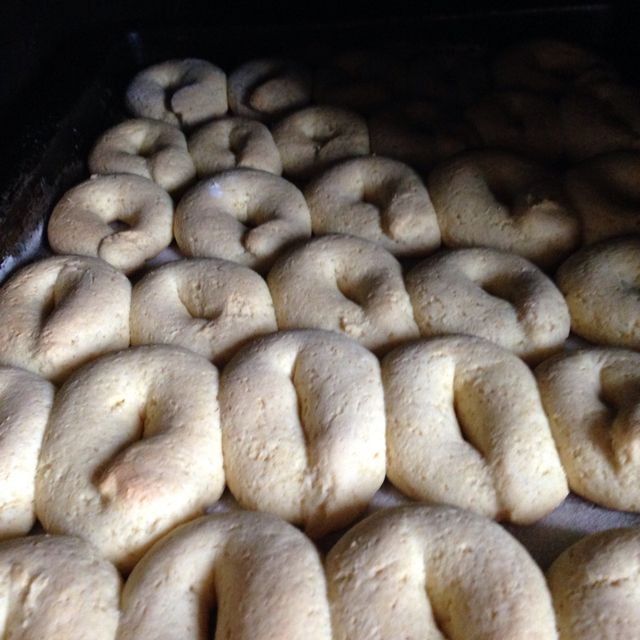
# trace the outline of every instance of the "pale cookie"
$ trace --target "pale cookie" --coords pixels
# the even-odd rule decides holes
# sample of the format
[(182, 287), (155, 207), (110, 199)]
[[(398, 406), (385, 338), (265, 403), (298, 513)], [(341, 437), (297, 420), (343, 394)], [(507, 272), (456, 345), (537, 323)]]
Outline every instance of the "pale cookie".
[(101, 557), (94, 548), (77, 538), (45, 536), (41, 535), (0, 542), (0, 601), (2, 605), (0, 619), (0, 636), (7, 639), (24, 640), (114, 640), (118, 624), (121, 580), (115, 568)]
[(171, 198), (166, 191), (149, 179), (133, 175), (120, 174), (93, 177), (66, 192), (53, 210), (48, 226), (48, 241), (55, 253), (84, 255), (101, 258), (116, 268), (127, 273), (135, 270), (169, 246), (172, 240), (173, 206)]
[(589, 349), (562, 354), (545, 362), (535, 370), (542, 399), (571, 489), (588, 500), (610, 508), (629, 511), (640, 511), (640, 485), (638, 481), (640, 462), (640, 354), (632, 351), (613, 349)]
[(309, 206), (314, 234), (323, 235), (334, 233), (346, 234), (362, 238), (378, 244), (393, 254), (400, 256), (421, 256), (431, 253), (440, 246), (440, 232), (436, 215), (427, 190), (419, 177), (409, 166), (391, 159), (370, 156), (346, 161), (325, 171), (305, 188), (305, 197)]
[(578, 246), (580, 239), (580, 224), (568, 207), (558, 181), (541, 166), (520, 156), (508, 152), (487, 150), (464, 153), (435, 169), (429, 177), (428, 183), (429, 191), (439, 222), (443, 244), (452, 248), (481, 246), (490, 247), (519, 254), (544, 268), (555, 266)]
[(161, 120), (174, 125), (191, 127), (216, 117), (224, 115), (227, 111), (227, 81), (225, 73), (218, 67), (204, 60), (196, 59), (184, 59), (182, 60), (171, 60), (149, 67), (137, 74), (127, 88), (126, 97), (127, 107), (135, 116)]
[[(121, 620), (117, 640), (201, 640), (212, 637), (239, 640), (333, 640), (324, 572), (318, 553), (311, 542), (294, 527), (268, 514), (236, 512), (207, 516), (178, 528), (154, 545), (132, 572), (123, 591)], [(208, 613), (212, 608), (215, 612), (215, 628)]]
[(284, 173), (296, 179), (306, 179), (321, 170), (341, 160), (369, 154), (369, 132), (365, 120), (356, 113), (335, 107), (323, 106), (311, 106), (294, 113), (281, 120), (273, 129), (273, 135), (282, 159)]
[(35, 522), (34, 503), (36, 468), (43, 435), (48, 421), (55, 390), (51, 384), (35, 375), (22, 370), (8, 367), (0, 367), (0, 488), (0, 538), (10, 537), (27, 534)]
[(188, 147), (199, 177), (207, 177), (234, 168), (245, 168), (262, 170), (278, 175), (282, 174), (282, 162), (278, 148), (269, 129), (260, 122), (246, 118), (236, 117), (226, 117), (203, 126), (191, 135), (188, 142)]
[(136, 284), (133, 290), (131, 308), (131, 344), (171, 344), (183, 347), (201, 355), (218, 365), (228, 360), (238, 348), (253, 337), (277, 331), (275, 314), (270, 293), (265, 281), (254, 271), (236, 264), (216, 259), (193, 259), (172, 262), (150, 272)]
[(385, 479), (385, 425), (383, 392), (377, 358), (356, 342), (332, 332), (314, 331), (293, 331), (280, 333), (254, 341), (238, 353), (225, 369), (220, 384), (220, 403), (226, 478), (229, 488), (244, 508), (271, 512), (304, 528), (309, 535), (317, 537), (345, 526), (363, 512)]
[(269, 274), (267, 280), (272, 295), (279, 329), (313, 328), (337, 331), (355, 339), (371, 350), (382, 352), (419, 335), (408, 295), (403, 282), (401, 265), (389, 252), (377, 245), (358, 238), (341, 235), (330, 235), (309, 241), (278, 261)]
[(196, 174), (193, 160), (189, 154), (184, 134), (176, 127), (163, 122), (147, 119), (134, 119), (125, 121), (110, 129), (99, 138), (93, 148), (88, 160), (89, 170), (94, 174), (114, 174), (121, 173), (138, 175), (152, 180), (168, 192), (182, 189), (192, 181)]
[(76, 368), (102, 354), (129, 346), (129, 315), (131, 296), (131, 284), (125, 276), (101, 260), (76, 256), (56, 256), (25, 266), (0, 287), (0, 363), (27, 369), (55, 382), (61, 382)]
[(129, 570), (154, 541), (178, 524), (202, 514), (205, 508), (219, 498), (224, 488), (224, 481), (217, 397), (218, 378), (216, 369), (202, 357), (174, 347), (154, 346), (135, 348), (104, 357), (76, 372), (58, 392), (42, 446), (36, 482), (36, 513), (46, 531), (77, 534), (93, 543), (103, 555), (124, 570)]
[(486, 341), (466, 336), (455, 336), (416, 343), (393, 351), (383, 360), (382, 370), (387, 416), (387, 476), (401, 491), (414, 499), (455, 505), (492, 518), (523, 524), (535, 522), (558, 506), (568, 494), (567, 483), (542, 405), (534, 377), (526, 365), (512, 354)]
[(612, 237), (630, 234), (640, 234), (640, 185), (638, 179), (640, 171), (640, 151), (617, 151), (592, 158), (571, 168), (567, 173), (565, 179), (565, 190), (582, 223), (584, 243), (589, 244)]
[(558, 557), (546, 574), (553, 599), (560, 640), (620, 640), (636, 638), (640, 627), (640, 528), (630, 528), (605, 531), (588, 536), (573, 545)]
[(556, 281), (566, 300), (571, 316), (571, 328), (578, 335), (597, 344), (640, 349), (640, 299), (638, 295), (640, 284), (640, 236), (630, 236), (605, 241), (582, 249), (562, 264), (556, 275)]
[(468, 512), (451, 508), (420, 506), (411, 506), (380, 511), (352, 528), (330, 551), (326, 564), (329, 596), (335, 640), (467, 640), (557, 640), (551, 599), (542, 573), (525, 549), (500, 526)]
[(304, 106), (311, 101), (312, 79), (308, 70), (294, 61), (275, 58), (250, 60), (234, 70), (229, 77), (228, 89), (229, 107), (232, 112), (237, 115), (263, 121), (268, 121), (281, 116), (287, 112)]
[(562, 295), (551, 280), (533, 264), (520, 256), (490, 249), (476, 248), (441, 253), (422, 262), (408, 273), (405, 280), (421, 335), (428, 337), (447, 334), (467, 334), (481, 337), (508, 349), (528, 361), (538, 361), (561, 349), (570, 331), (570, 315)]
[(188, 192), (180, 202), (176, 211), (174, 230), (177, 243), (185, 255), (192, 257), (208, 257), (228, 260), (263, 272), (270, 267), (280, 252), (294, 242), (308, 238), (311, 234), (311, 224), (308, 207), (302, 193), (291, 183), (278, 176), (262, 171), (247, 169), (234, 169), (201, 182)]

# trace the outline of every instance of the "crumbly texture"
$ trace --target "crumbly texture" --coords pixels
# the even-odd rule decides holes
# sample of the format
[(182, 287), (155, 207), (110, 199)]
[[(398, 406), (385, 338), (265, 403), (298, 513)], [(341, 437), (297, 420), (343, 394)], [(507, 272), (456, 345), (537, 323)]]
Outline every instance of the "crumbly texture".
[(129, 346), (129, 314), (131, 298), (131, 284), (125, 276), (101, 260), (75, 256), (58, 256), (36, 262), (20, 270), (0, 288), (0, 363), (27, 369), (57, 383), (65, 379), (75, 369), (102, 354)]
[(216, 609), (216, 637), (238, 640), (272, 640), (277, 637), (292, 640), (332, 640), (332, 634), (324, 573), (318, 553), (312, 543), (294, 527), (269, 514), (237, 512), (208, 516), (178, 528), (154, 546), (133, 571), (124, 589), (122, 601), (122, 618), (117, 638), (121, 640), (203, 640), (214, 636), (207, 619), (209, 609)]
[(588, 349), (559, 355), (545, 362), (535, 370), (542, 399), (571, 489), (580, 495), (598, 504), (619, 510), (640, 511), (640, 487), (637, 479), (640, 466), (640, 448), (638, 442), (640, 371), (640, 353), (621, 349)]
[(509, 352), (478, 338), (457, 336), (420, 342), (395, 350), (383, 359), (382, 368), (387, 418), (387, 476), (402, 491), (414, 499), (455, 505), (494, 518), (525, 524), (534, 522), (557, 507), (568, 494), (567, 483), (533, 376), (525, 364)]
[(369, 131), (365, 120), (356, 113), (335, 107), (323, 106), (311, 106), (296, 112), (284, 118), (273, 129), (273, 135), (282, 160), (284, 173), (294, 179), (305, 179), (341, 160), (369, 154)]
[(567, 173), (565, 179), (565, 188), (573, 206), (581, 219), (585, 244), (590, 244), (618, 236), (634, 234), (640, 234), (640, 189), (637, 178), (640, 167), (640, 152), (629, 150), (609, 153), (593, 158), (571, 168)]
[(170, 60), (147, 68), (136, 75), (128, 87), (126, 93), (126, 105), (134, 116), (164, 121), (173, 125), (189, 127), (195, 126), (226, 113), (228, 107), (226, 74), (218, 67), (204, 60), (196, 59), (184, 59), (180, 60)]
[(20, 535), (26, 535), (35, 523), (34, 503), (36, 470), (42, 439), (49, 416), (55, 389), (51, 384), (39, 377), (23, 370), (9, 367), (0, 367), (0, 488), (0, 539)]
[(36, 481), (36, 513), (47, 532), (76, 534), (93, 543), (103, 555), (124, 570), (130, 569), (152, 542), (180, 523), (195, 517), (221, 496), (224, 480), (217, 397), (218, 377), (215, 367), (202, 357), (175, 347), (154, 346), (134, 348), (101, 358), (74, 374), (57, 393), (42, 446)]
[(570, 331), (569, 311), (561, 293), (547, 276), (528, 260), (516, 255), (490, 249), (473, 248), (441, 253), (422, 262), (407, 274), (405, 280), (421, 335), (428, 337), (447, 334), (467, 334), (482, 337), (512, 351), (529, 362), (538, 362), (561, 349)]
[(303, 66), (293, 61), (275, 58), (250, 60), (234, 70), (229, 77), (228, 89), (229, 107), (233, 114), (261, 121), (270, 121), (309, 103), (311, 99), (312, 79), (310, 72)]
[(345, 161), (327, 170), (305, 188), (305, 196), (309, 206), (314, 234), (319, 235), (338, 233), (360, 237), (378, 244), (394, 255), (403, 256), (425, 256), (440, 247), (440, 230), (434, 209), (426, 188), (418, 176), (409, 166), (395, 160), (370, 156)]
[(566, 300), (571, 314), (571, 328), (576, 334), (596, 344), (640, 349), (640, 299), (637, 294), (640, 283), (640, 237), (625, 237), (606, 241), (584, 248), (570, 257), (560, 268), (556, 275), (556, 281)]
[(199, 183), (182, 198), (176, 211), (174, 230), (177, 243), (185, 255), (193, 257), (214, 257), (232, 261), (259, 271), (266, 271), (286, 246), (311, 236), (311, 224), (308, 206), (302, 194), (293, 184), (278, 176), (262, 171), (247, 169), (234, 169)]
[(402, 279), (402, 269), (397, 260), (382, 247), (358, 238), (342, 235), (328, 235), (307, 242), (280, 259), (269, 273), (267, 281), (272, 294), (279, 329), (316, 328), (337, 331), (355, 339), (373, 351), (384, 352), (405, 341), (419, 336), (409, 298)]
[(262, 170), (277, 175), (282, 174), (282, 162), (278, 148), (269, 129), (262, 123), (248, 118), (236, 117), (225, 117), (201, 127), (190, 136), (188, 146), (200, 178), (205, 177), (234, 168), (245, 168)]
[(310, 536), (317, 537), (347, 525), (363, 512), (385, 479), (385, 423), (383, 391), (377, 359), (356, 342), (332, 332), (316, 331), (294, 331), (280, 333), (253, 342), (239, 353), (225, 369), (219, 386), (226, 476), (229, 487), (242, 506), (249, 509), (272, 512), (294, 523), (303, 525)]
[(0, 601), (3, 605), (0, 620), (0, 636), (19, 640), (85, 640), (89, 638), (97, 640), (114, 640), (119, 618), (120, 578), (115, 568), (92, 547), (78, 538), (40, 535), (0, 542)]
[(559, 183), (541, 165), (510, 152), (483, 150), (461, 154), (433, 171), (428, 178), (428, 188), (437, 216), (444, 244), (452, 248), (482, 246), (509, 251), (525, 257), (543, 268), (551, 268), (567, 256), (578, 246), (580, 239), (580, 222), (570, 209)]
[(335, 640), (441, 640), (445, 637), (454, 640), (552, 640), (557, 638), (551, 599), (542, 573), (523, 547), (500, 526), (467, 512), (451, 508), (420, 506), (412, 506), (380, 511), (352, 528), (329, 552), (326, 563), (328, 587)]
[(99, 138), (94, 146), (88, 159), (89, 169), (92, 174), (109, 174), (122, 173), (138, 175), (152, 180), (168, 192), (179, 190), (188, 185), (195, 177), (196, 171), (187, 147), (186, 139), (183, 133), (176, 127), (160, 121), (147, 119), (132, 119), (123, 122), (110, 129)]
[[(93, 177), (65, 193), (52, 212), (48, 226), (48, 240), (51, 247), (56, 253), (82, 255), (101, 258), (119, 270), (129, 273), (144, 265), (145, 261), (156, 256), (172, 242), (173, 206), (171, 198), (166, 191), (149, 179), (133, 175), (119, 174)], [(125, 229), (115, 230), (110, 223), (124, 223)]]
[(553, 599), (560, 640), (622, 640), (636, 637), (640, 626), (640, 579), (640, 529), (628, 528), (601, 532), (584, 538), (561, 554), (548, 571), (547, 578)]
[(130, 315), (132, 345), (147, 344), (170, 344), (186, 348), (207, 358), (217, 365), (224, 363), (245, 343), (255, 337), (277, 331), (275, 314), (270, 293), (265, 281), (254, 271), (236, 264), (216, 259), (186, 259), (167, 264), (149, 273), (136, 284), (133, 290)]

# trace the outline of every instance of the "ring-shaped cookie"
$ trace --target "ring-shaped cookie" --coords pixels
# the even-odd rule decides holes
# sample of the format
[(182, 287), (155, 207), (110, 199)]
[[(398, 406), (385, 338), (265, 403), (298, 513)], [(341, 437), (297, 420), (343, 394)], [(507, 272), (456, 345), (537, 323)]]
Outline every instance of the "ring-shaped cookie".
[(275, 314), (270, 293), (265, 281), (254, 271), (236, 264), (217, 259), (191, 259), (171, 262), (146, 274), (133, 288), (130, 319), (132, 345), (147, 344), (171, 344), (188, 349), (205, 357), (218, 365), (228, 360), (238, 348), (253, 337), (277, 331)]
[(558, 270), (556, 277), (557, 285), (564, 295), (571, 315), (571, 327), (574, 332), (587, 340), (598, 344), (640, 349), (640, 299), (638, 295), (640, 284), (640, 236), (630, 236), (605, 241), (582, 249), (570, 257)]
[(207, 61), (198, 59), (183, 59), (181, 60), (170, 60), (147, 68), (137, 74), (129, 85), (126, 92), (126, 102), (129, 109), (135, 116), (161, 120), (174, 125), (191, 127), (225, 114), (228, 108), (227, 95), (227, 78), (223, 70)]
[(159, 345), (130, 349), (103, 357), (76, 372), (57, 393), (41, 451), (36, 482), (36, 513), (46, 531), (78, 535), (94, 544), (105, 557), (124, 570), (130, 569), (153, 542), (178, 524), (202, 514), (204, 509), (219, 498), (224, 488), (224, 479), (217, 398), (218, 376), (215, 367), (198, 355), (176, 348)]
[(570, 315), (562, 295), (551, 280), (534, 265), (520, 256), (490, 249), (475, 248), (441, 253), (423, 261), (408, 273), (405, 280), (421, 335), (428, 337), (447, 334), (467, 334), (481, 337), (513, 352), (528, 361), (539, 361), (561, 349), (570, 331)]
[(136, 175), (118, 174), (98, 176), (86, 181), (66, 192), (53, 210), (48, 225), (48, 240), (51, 247), (56, 253), (84, 255), (101, 258), (116, 268), (127, 273), (144, 265), (145, 261), (156, 256), (172, 242), (173, 204), (169, 194), (151, 180)]
[(60, 382), (76, 368), (102, 354), (129, 346), (129, 317), (131, 298), (131, 284), (125, 276), (101, 260), (77, 256), (56, 256), (34, 263), (21, 269), (0, 288), (0, 363), (27, 369), (55, 382)]
[(192, 257), (208, 257), (225, 259), (261, 271), (268, 269), (281, 251), (290, 244), (309, 237), (312, 233), (308, 207), (303, 195), (293, 184), (278, 176), (262, 171), (247, 169), (234, 169), (199, 183), (184, 196), (176, 210), (174, 230), (177, 243), (185, 255)]
[(565, 176), (565, 188), (570, 201), (581, 220), (585, 245), (617, 236), (633, 234), (640, 234), (640, 188), (637, 176), (640, 171), (640, 151), (617, 151), (592, 158), (571, 168)]
[(26, 535), (35, 523), (34, 503), (36, 468), (42, 440), (49, 417), (55, 389), (49, 382), (33, 374), (20, 369), (9, 367), (0, 367), (0, 485), (2, 489), (0, 496), (0, 539), (20, 535)]
[(225, 117), (201, 127), (190, 136), (188, 146), (199, 177), (207, 177), (233, 168), (245, 168), (262, 170), (278, 175), (282, 174), (282, 163), (279, 151), (271, 133), (265, 125), (258, 121), (239, 117)]
[(583, 538), (563, 552), (554, 562), (546, 574), (553, 601), (560, 640), (592, 640), (633, 638), (640, 627), (640, 561), (640, 528), (621, 528), (596, 533)]
[(640, 511), (640, 487), (637, 480), (640, 469), (640, 354), (623, 349), (586, 349), (559, 355), (541, 364), (535, 371), (542, 399), (571, 489), (589, 500), (610, 508), (629, 511)]
[[(207, 516), (179, 527), (155, 544), (136, 566), (124, 587), (122, 598), (122, 615), (117, 640), (198, 640), (216, 637), (237, 640), (333, 640), (322, 562), (313, 544), (294, 527), (269, 514), (239, 511)], [(216, 610), (215, 627), (209, 622), (211, 609)]]
[(226, 478), (230, 490), (243, 507), (253, 510), (268, 511), (304, 527), (309, 536), (318, 537), (347, 525), (363, 512), (385, 479), (385, 425), (383, 392), (377, 358), (358, 343), (336, 333), (320, 331), (291, 331), (255, 340), (237, 354), (225, 369), (220, 384), (220, 403)]
[(532, 640), (557, 640), (552, 603), (543, 574), (524, 548), (499, 525), (468, 512), (451, 508), (420, 506), (409, 506), (379, 511), (354, 527), (341, 538), (328, 554), (326, 568), (335, 640), (396, 640), (400, 638), (415, 640)]
[(426, 188), (418, 176), (409, 166), (391, 159), (370, 156), (345, 161), (323, 172), (305, 188), (305, 197), (309, 206), (314, 234), (323, 235), (334, 233), (346, 234), (362, 238), (378, 244), (396, 256), (423, 256), (432, 252), (440, 246), (440, 231), (435, 211)]
[(491, 247), (519, 254), (544, 268), (555, 266), (577, 246), (580, 240), (580, 223), (569, 209), (559, 183), (541, 166), (520, 156), (507, 152), (487, 150), (464, 153), (436, 168), (429, 177), (428, 188), (439, 221), (443, 244), (452, 248), (482, 246)]
[(121, 173), (138, 175), (152, 180), (168, 192), (179, 190), (189, 184), (195, 176), (194, 163), (189, 153), (186, 140), (183, 133), (176, 127), (160, 121), (147, 119), (132, 119), (121, 123), (110, 129), (98, 139), (91, 152), (88, 162), (91, 174), (114, 174)]
[(71, 537), (38, 535), (0, 542), (0, 601), (3, 605), (0, 620), (0, 635), (4, 638), (14, 638), (22, 640), (38, 640), (44, 638), (51, 640), (114, 640), (118, 626), (121, 579), (113, 565), (103, 559), (93, 547), (80, 539)]
[(272, 295), (279, 329), (314, 328), (342, 332), (375, 352), (383, 352), (405, 341), (419, 336), (409, 298), (403, 282), (401, 266), (393, 256), (380, 246), (359, 238), (342, 235), (330, 235), (308, 241), (279, 260), (266, 278)]
[(289, 111), (305, 106), (311, 101), (312, 79), (310, 72), (303, 66), (293, 61), (275, 58), (250, 60), (234, 70), (229, 77), (228, 88), (229, 108), (234, 114), (261, 121), (268, 121), (279, 117)]
[(523, 524), (535, 522), (558, 506), (568, 494), (567, 482), (540, 398), (534, 377), (527, 366), (513, 354), (486, 341), (466, 336), (456, 336), (415, 343), (393, 351), (384, 358), (382, 368), (387, 416), (387, 476), (400, 490), (414, 499), (430, 502), (451, 504), (493, 518)]
[(296, 179), (305, 179), (340, 160), (369, 154), (369, 131), (365, 120), (356, 113), (335, 107), (325, 106), (312, 106), (295, 112), (281, 120), (273, 129), (273, 136), (281, 156), (284, 174)]

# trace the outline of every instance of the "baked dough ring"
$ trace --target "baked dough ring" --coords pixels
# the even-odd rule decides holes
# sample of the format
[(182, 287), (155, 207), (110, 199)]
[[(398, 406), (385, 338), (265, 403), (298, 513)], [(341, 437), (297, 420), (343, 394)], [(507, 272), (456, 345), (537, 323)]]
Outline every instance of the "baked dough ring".
[(567, 476), (572, 490), (587, 499), (610, 508), (629, 511), (640, 511), (640, 485), (637, 480), (640, 469), (640, 440), (638, 432), (640, 409), (640, 354), (631, 351), (612, 349), (588, 349), (559, 355), (539, 366), (536, 372), (541, 395)]
[(640, 586), (638, 578), (640, 571), (640, 528), (626, 528), (600, 532), (583, 538), (561, 554), (549, 569), (547, 576), (553, 599), (560, 640), (615, 640), (635, 637), (640, 627)]
[(481, 337), (512, 351), (527, 361), (539, 361), (561, 349), (570, 331), (570, 315), (562, 295), (550, 279), (531, 263), (519, 256), (490, 249), (476, 248), (441, 253), (422, 262), (406, 275), (405, 280), (421, 335), (428, 337), (446, 334), (467, 334)]
[(638, 105), (640, 94), (639, 88), (622, 85), (612, 82), (605, 82), (594, 86), (583, 92), (576, 91), (564, 97), (561, 103), (561, 111), (568, 154), (572, 159), (582, 159), (617, 150), (640, 149), (640, 109)]
[[(271, 515), (241, 511), (204, 517), (180, 527), (154, 545), (132, 572), (124, 588), (122, 600), (122, 619), (116, 640), (203, 640), (214, 637), (238, 640), (333, 640), (324, 572), (318, 553), (310, 541), (295, 528)], [(210, 628), (209, 609), (217, 607), (215, 628)]]
[(520, 89), (560, 94), (574, 86), (585, 86), (614, 77), (613, 72), (603, 60), (594, 54), (574, 44), (550, 39), (539, 39), (521, 43), (502, 52), (495, 60), (493, 66), (493, 76), (498, 87)]
[(565, 190), (582, 222), (584, 242), (589, 244), (617, 236), (631, 234), (640, 234), (640, 188), (638, 184), (638, 177), (640, 170), (640, 151), (617, 151), (590, 159), (570, 169), (565, 176)]
[(297, 524), (303, 524), (308, 535), (317, 537), (345, 526), (362, 513), (385, 479), (385, 425), (383, 392), (378, 362), (374, 356), (356, 342), (332, 332), (314, 331), (281, 332), (255, 341), (239, 352), (225, 369), (220, 384), (220, 403), (226, 478), (230, 490), (244, 508), (270, 512)]
[(268, 269), (281, 251), (288, 245), (311, 236), (311, 225), (308, 207), (302, 193), (290, 182), (267, 172), (248, 169), (235, 169), (201, 182), (183, 197), (176, 211), (174, 230), (177, 243), (185, 255), (195, 257), (214, 257), (232, 261), (259, 271)]
[(0, 620), (0, 637), (18, 640), (79, 640), (114, 640), (119, 618), (120, 577), (112, 565), (100, 557), (94, 548), (77, 538), (45, 536), (41, 535), (0, 542), (0, 601), (3, 605)]
[(125, 276), (101, 260), (76, 256), (56, 256), (34, 263), (20, 270), (0, 288), (0, 363), (33, 371), (46, 378), (58, 382), (67, 377), (72, 371), (88, 361), (104, 353), (129, 347), (129, 316), (131, 296), (131, 284)]
[(400, 256), (413, 256), (431, 253), (440, 246), (440, 232), (436, 215), (427, 190), (418, 176), (409, 166), (394, 160), (377, 157), (366, 157), (346, 161), (324, 172), (305, 188), (305, 197), (309, 206), (314, 234), (319, 235), (338, 233), (353, 235), (377, 243), (393, 254)]
[(404, 286), (401, 267), (395, 258), (382, 247), (358, 238), (340, 235), (330, 235), (309, 241), (278, 261), (269, 274), (267, 280), (272, 295), (279, 329), (312, 328), (325, 329), (344, 333), (372, 350), (380, 352), (390, 349), (402, 342), (419, 336), (408, 295)]
[(240, 346), (253, 337), (277, 331), (275, 314), (270, 293), (265, 281), (254, 271), (226, 261), (211, 259), (192, 259), (172, 262), (150, 272), (136, 284), (133, 290), (130, 319), (132, 345), (161, 343), (181, 346), (205, 357), (219, 365), (229, 359)]
[(267, 121), (279, 117), (289, 111), (305, 106), (311, 101), (312, 79), (308, 70), (298, 63), (289, 60), (274, 58), (265, 58), (248, 61), (237, 68), (230, 74), (228, 88), (229, 108), (234, 114), (262, 121)]
[(451, 508), (420, 506), (409, 506), (379, 511), (354, 527), (332, 548), (327, 557), (326, 568), (335, 640), (458, 640), (555, 640), (557, 636), (551, 599), (542, 573), (523, 547), (500, 526), (468, 512)]
[(565, 296), (571, 315), (571, 326), (573, 331), (587, 340), (600, 344), (640, 349), (640, 300), (637, 293), (640, 282), (640, 237), (624, 237), (603, 242), (584, 248), (569, 258), (559, 269), (556, 276), (558, 286)]
[(541, 402), (535, 379), (526, 365), (514, 355), (486, 341), (466, 336), (456, 336), (417, 343), (397, 349), (382, 360), (382, 369), (387, 415), (387, 476), (401, 491), (414, 499), (455, 505), (489, 517), (524, 524), (533, 523), (557, 507), (568, 494), (567, 482)]
[(55, 390), (51, 384), (35, 375), (22, 370), (9, 367), (0, 367), (0, 488), (0, 539), (28, 533), (35, 521), (34, 502), (36, 468), (42, 439), (49, 416)]
[(138, 175), (152, 180), (169, 193), (183, 188), (190, 183), (195, 176), (195, 168), (187, 147), (187, 143), (183, 133), (176, 127), (159, 121), (147, 119), (132, 119), (121, 123), (110, 129), (98, 139), (89, 156), (89, 170), (94, 174), (108, 174), (121, 173)]
[(323, 106), (311, 106), (294, 113), (281, 120), (273, 129), (273, 135), (282, 159), (284, 173), (296, 179), (305, 179), (340, 160), (369, 154), (369, 132), (365, 120), (356, 113), (335, 107)]
[[(56, 253), (84, 255), (101, 258), (116, 268), (128, 273), (142, 266), (146, 260), (156, 256), (172, 242), (173, 203), (167, 192), (150, 180), (136, 175), (117, 174), (94, 177), (67, 191), (55, 207), (48, 224), (48, 239), (51, 247)], [(124, 223), (125, 229), (118, 230), (111, 223)]]
[(559, 185), (543, 167), (512, 153), (490, 150), (469, 152), (460, 155), (438, 168), (429, 176), (428, 187), (437, 215), (444, 245), (451, 247), (487, 246), (519, 254), (544, 268), (555, 266), (578, 245), (580, 238), (580, 227), (577, 219), (568, 208)]
[(228, 117), (217, 120), (202, 127), (192, 134), (188, 143), (189, 149), (197, 170), (199, 177), (207, 177), (236, 167), (262, 170), (278, 175), (282, 174), (282, 163), (278, 149), (271, 133), (265, 125), (257, 121), (238, 117)]
[(554, 162), (559, 160), (565, 153), (565, 147), (560, 115), (556, 101), (552, 96), (526, 91), (505, 90), (488, 95), (465, 111), (465, 117), (472, 123), (485, 147), (503, 148), (544, 161)]
[(224, 482), (217, 398), (218, 378), (215, 367), (199, 356), (172, 346), (137, 347), (104, 357), (75, 373), (57, 393), (41, 451), (36, 484), (36, 514), (47, 531), (76, 534), (92, 542), (104, 556), (125, 570), (130, 569), (151, 543), (179, 523), (201, 514), (206, 506), (216, 501), (223, 491)]
[(185, 59), (181, 60), (170, 60), (147, 68), (137, 74), (127, 88), (126, 97), (127, 107), (135, 116), (161, 120), (174, 125), (192, 127), (218, 116), (224, 115), (227, 111), (227, 79), (223, 70), (207, 61), (198, 59)]

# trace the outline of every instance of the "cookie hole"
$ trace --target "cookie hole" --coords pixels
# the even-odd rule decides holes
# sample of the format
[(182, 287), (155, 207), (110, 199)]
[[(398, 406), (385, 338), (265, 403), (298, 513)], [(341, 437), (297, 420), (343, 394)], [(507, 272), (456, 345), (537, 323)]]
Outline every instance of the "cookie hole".
[(120, 232), (127, 231), (131, 229), (131, 225), (121, 220), (115, 220), (110, 222), (108, 226), (109, 226), (115, 234)]
[(512, 282), (511, 279), (506, 279), (502, 276), (499, 276), (479, 281), (476, 284), (487, 294), (493, 297), (507, 302), (515, 306), (518, 295), (518, 286), (522, 287), (522, 283)]
[(54, 291), (52, 290), (44, 301), (40, 309), (39, 323), (43, 327), (55, 311), (56, 307)]
[(206, 629), (204, 629), (201, 637), (212, 638), (216, 637), (217, 633), (217, 629), (218, 611), (217, 607), (211, 607), (206, 610), (205, 614), (206, 620)]
[(459, 397), (457, 393), (454, 393), (453, 402), (453, 409), (459, 428), (460, 436), (464, 442), (477, 451), (480, 456), (485, 457), (483, 449), (480, 444), (467, 427), (468, 422), (463, 415), (459, 405)]
[(204, 321), (204, 323), (210, 323), (219, 319), (223, 312), (223, 305), (217, 304), (212, 306), (210, 300), (207, 300), (202, 290), (202, 286), (200, 282), (195, 282), (186, 287), (178, 287), (177, 294), (181, 304), (189, 315), (193, 320)]
[(360, 283), (349, 280), (345, 278), (337, 278), (336, 281), (337, 288), (344, 298), (360, 307), (365, 307), (367, 299), (367, 294), (362, 292), (368, 290), (364, 283)]

